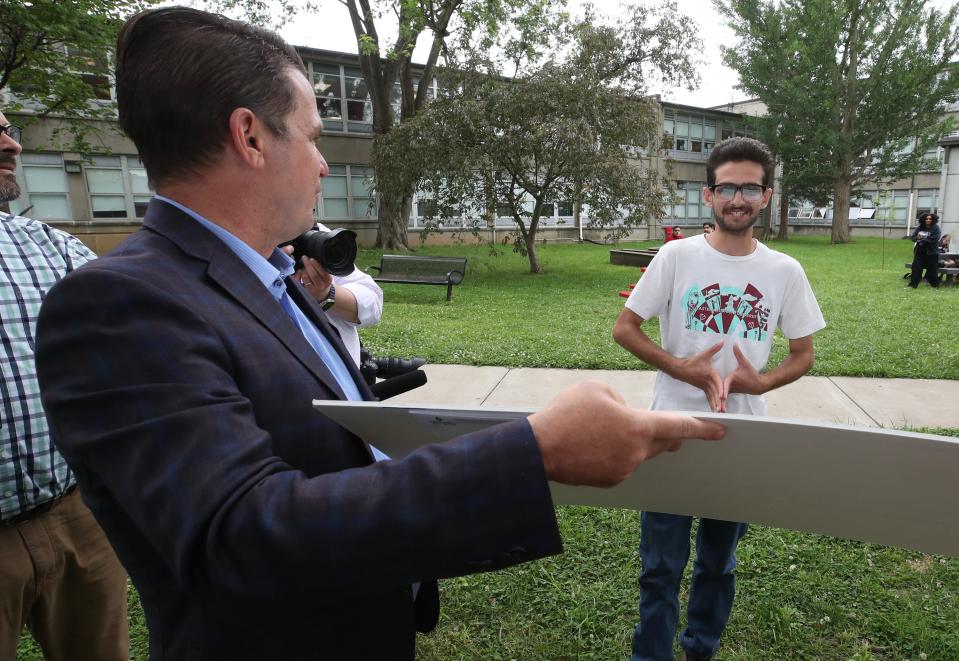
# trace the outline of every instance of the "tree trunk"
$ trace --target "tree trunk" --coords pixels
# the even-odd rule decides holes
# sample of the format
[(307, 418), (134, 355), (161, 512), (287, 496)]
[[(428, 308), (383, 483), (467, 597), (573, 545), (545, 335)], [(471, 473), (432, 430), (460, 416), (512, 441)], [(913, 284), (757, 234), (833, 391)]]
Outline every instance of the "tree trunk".
[(840, 177), (835, 180), (834, 191), (833, 215), (831, 241), (835, 244), (838, 243), (848, 243), (850, 239), (849, 213), (851, 194), (851, 185), (848, 179)]
[(761, 240), (765, 242), (771, 238), (772, 232), (771, 228), (772, 210), (771, 206), (766, 208), (761, 211), (762, 223), (762, 236)]
[(536, 251), (535, 240), (535, 230), (531, 229), (529, 232), (522, 235), (526, 244), (527, 254), (530, 265), (530, 272), (537, 275), (543, 271), (539, 263)]
[(784, 187), (780, 193), (779, 220), (778, 239), (783, 241), (788, 240), (788, 221), (789, 200), (787, 191)]
[(389, 250), (408, 252), (407, 222), (411, 207), (412, 196), (404, 196), (394, 193), (384, 193), (380, 195), (377, 218), (378, 224), (376, 247)]

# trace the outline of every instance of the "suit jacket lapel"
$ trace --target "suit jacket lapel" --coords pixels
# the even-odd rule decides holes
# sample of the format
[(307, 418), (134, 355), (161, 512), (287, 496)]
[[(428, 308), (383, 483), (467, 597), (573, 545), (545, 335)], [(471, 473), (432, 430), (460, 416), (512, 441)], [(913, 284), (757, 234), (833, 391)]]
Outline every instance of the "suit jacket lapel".
[[(313, 374), (341, 399), (347, 398), (333, 375), (280, 304), (265, 288), (252, 272), (223, 242), (197, 222), (176, 208), (161, 201), (152, 200), (144, 221), (144, 227), (164, 235), (188, 254), (208, 262), (207, 275), (247, 310), (295, 356)], [(331, 341), (342, 357), (344, 351), (338, 338)], [(373, 398), (360, 377), (361, 394)], [(328, 323), (322, 331), (329, 339), (332, 330)], [(348, 367), (353, 367), (352, 360), (348, 359)], [(297, 302), (305, 312), (304, 306)]]

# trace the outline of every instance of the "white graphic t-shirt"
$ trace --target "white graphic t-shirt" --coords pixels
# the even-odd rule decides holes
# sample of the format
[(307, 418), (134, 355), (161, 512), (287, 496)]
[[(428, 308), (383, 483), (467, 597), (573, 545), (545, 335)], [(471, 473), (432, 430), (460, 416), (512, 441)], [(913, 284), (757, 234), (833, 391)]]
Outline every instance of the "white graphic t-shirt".
[[(738, 367), (732, 346), (737, 345), (757, 370), (762, 371), (768, 362), (774, 332), (778, 326), (788, 340), (802, 338), (824, 328), (825, 321), (801, 265), (793, 258), (772, 250), (757, 241), (755, 251), (745, 256), (729, 256), (710, 247), (703, 234), (666, 244), (660, 249), (626, 302), (626, 307), (644, 319), (659, 317), (662, 349), (679, 358), (692, 356), (722, 341), (725, 346), (713, 357), (713, 364), (723, 379)], [(660, 372), (656, 376), (651, 410), (710, 411), (706, 394), (700, 389)], [(729, 413), (766, 415), (766, 404), (762, 396), (734, 393), (726, 400)]]

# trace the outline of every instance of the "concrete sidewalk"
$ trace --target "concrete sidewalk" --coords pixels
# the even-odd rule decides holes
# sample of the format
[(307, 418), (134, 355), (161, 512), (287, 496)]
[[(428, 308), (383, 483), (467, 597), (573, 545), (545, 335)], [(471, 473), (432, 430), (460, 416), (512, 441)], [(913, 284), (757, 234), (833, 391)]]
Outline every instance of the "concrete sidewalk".
[[(959, 381), (807, 376), (767, 395), (770, 416), (862, 426), (959, 428)], [(390, 403), (530, 408), (541, 407), (565, 387), (589, 379), (597, 379), (607, 383), (621, 393), (630, 405), (646, 409), (651, 399), (655, 371), (578, 370), (534, 368), (479, 367), (455, 365), (425, 365), (428, 384), (391, 399)]]

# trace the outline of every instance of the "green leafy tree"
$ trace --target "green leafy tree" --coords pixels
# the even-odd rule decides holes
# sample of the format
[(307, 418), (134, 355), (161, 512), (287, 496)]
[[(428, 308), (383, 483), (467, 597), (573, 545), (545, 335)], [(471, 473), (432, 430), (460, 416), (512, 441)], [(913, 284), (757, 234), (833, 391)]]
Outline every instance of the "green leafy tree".
[(914, 173), (922, 164), (923, 155), (952, 125), (944, 116), (944, 101), (959, 91), (959, 78), (952, 67), (959, 43), (956, 25), (957, 5), (945, 12), (930, 8), (925, 0), (719, 0), (715, 3), (737, 35), (740, 43), (723, 49), (724, 61), (740, 74), (740, 88), (762, 100), (768, 107), (773, 146), (781, 155), (787, 190), (796, 197), (829, 198), (833, 201), (832, 242), (842, 243), (850, 241), (849, 211), (852, 194), (866, 185), (884, 184)]
[(426, 206), (436, 225), (453, 216), (455, 225), (475, 230), (491, 225), (496, 215), (511, 217), (515, 223), (514, 248), (528, 257), (532, 273), (542, 271), (536, 252), (536, 238), (544, 210), (558, 204), (587, 211), (591, 226), (605, 228), (608, 237), (625, 236), (636, 225), (662, 216), (673, 195), (666, 175), (651, 163), (662, 147), (662, 124), (657, 101), (647, 94), (647, 83), (655, 77), (673, 85), (694, 83), (696, 67), (688, 54), (697, 48), (696, 25), (669, 4), (656, 8), (636, 6), (629, 17), (614, 26), (598, 24), (590, 13), (584, 21), (562, 28), (554, 35), (558, 46), (542, 63), (533, 64), (510, 79), (482, 74), (484, 64), (472, 65), (444, 80), (448, 93), (377, 146), (377, 158), (389, 166), (377, 171), (377, 187), (381, 194), (393, 190), (405, 191), (418, 183), (423, 197), (434, 201)]
[(9, 92), (9, 100), (5, 107), (6, 113), (25, 109), (36, 117), (59, 116), (64, 119), (54, 133), (54, 138), (73, 151), (88, 152), (92, 146), (89, 141), (105, 125), (99, 121), (115, 117), (115, 106), (110, 99), (110, 54), (114, 48), (117, 33), (124, 19), (149, 4), (150, 0), (35, 0), (27, 2), (2, 2), (3, 18), (0, 22), (0, 91)]
[[(547, 33), (566, 16), (562, 12), (565, 0), (338, 0), (348, 13), (357, 40), (360, 66), (371, 106), (374, 146), (399, 125), (415, 117), (428, 105), (433, 80), (440, 67), (462, 68), (476, 61), (474, 55), (496, 53), (501, 61), (520, 60), (537, 56)], [(408, 249), (407, 227), (415, 183), (408, 187), (378, 190), (378, 223), (377, 246), (392, 250)], [(306, 14), (318, 12), (318, 4), (294, 0), (207, 0), (207, 6), (236, 13), (253, 22), (271, 25), (286, 21), (292, 13)], [(425, 64), (413, 64), (413, 50), (422, 42), (429, 45)], [(374, 149), (373, 166), (377, 173), (396, 165), (380, 161), (377, 155), (383, 151)]]

